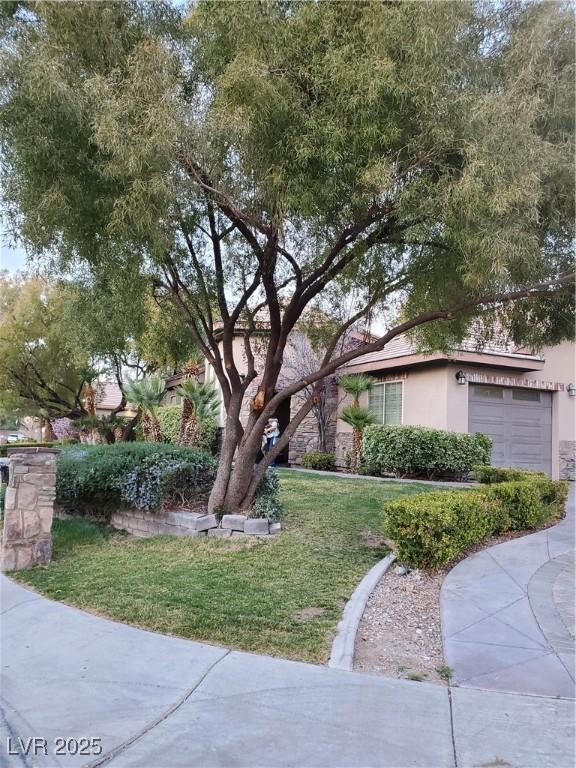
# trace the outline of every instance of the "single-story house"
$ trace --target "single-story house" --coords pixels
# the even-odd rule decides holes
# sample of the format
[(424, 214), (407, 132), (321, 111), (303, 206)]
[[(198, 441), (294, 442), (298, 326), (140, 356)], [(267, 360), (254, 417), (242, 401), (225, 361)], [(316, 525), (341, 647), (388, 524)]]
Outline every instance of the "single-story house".
[[(338, 376), (351, 373), (368, 373), (376, 379), (375, 385), (359, 399), (361, 404), (369, 408), (380, 423), (427, 426), (461, 432), (483, 432), (493, 438), (492, 464), (544, 470), (554, 478), (574, 479), (575, 451), (576, 345), (569, 341), (534, 354), (498, 345), (486, 346), (479, 351), (474, 343), (466, 343), (451, 353), (420, 354), (405, 336), (399, 336), (379, 352), (363, 355), (340, 368), (328, 388), (328, 407), (332, 415), (327, 432), (327, 449), (336, 453), (338, 466), (344, 467), (352, 442), (352, 428), (337, 417), (339, 412), (350, 400), (336, 382)], [(314, 416), (311, 412), (303, 421), (280, 460), (286, 463), (298, 463), (305, 452), (318, 449), (318, 430)], [(279, 386), (283, 386), (301, 375), (309, 364), (309, 351), (296, 330), (287, 348)], [(276, 415), (283, 431), (300, 406), (305, 393), (298, 393), (283, 404)], [(234, 341), (234, 356), (241, 376), (247, 367), (242, 336), (240, 331)], [(180, 403), (176, 390), (183, 377), (174, 376), (167, 380), (165, 403)], [(258, 377), (250, 386), (246, 394), (242, 418), (246, 419), (259, 382)], [(201, 378), (219, 385), (210, 364), (205, 361)], [(265, 351), (265, 334), (260, 351), (256, 350), (256, 361)], [(218, 425), (223, 428), (225, 416), (222, 406)], [(357, 334), (357, 342), (364, 339)]]
[[(380, 423), (417, 425), (470, 433), (483, 432), (493, 439), (492, 464), (499, 466), (511, 466), (545, 471), (554, 478), (573, 479), (575, 462), (576, 344), (569, 342), (546, 348), (535, 354), (495, 345), (478, 349), (471, 342), (450, 353), (419, 354), (406, 337), (400, 336), (388, 344), (383, 351), (364, 355), (340, 369), (339, 373), (368, 373), (376, 379), (375, 386), (361, 397), (361, 404), (369, 408)], [(350, 448), (352, 439), (351, 428), (338, 418), (335, 447), (340, 463)]]

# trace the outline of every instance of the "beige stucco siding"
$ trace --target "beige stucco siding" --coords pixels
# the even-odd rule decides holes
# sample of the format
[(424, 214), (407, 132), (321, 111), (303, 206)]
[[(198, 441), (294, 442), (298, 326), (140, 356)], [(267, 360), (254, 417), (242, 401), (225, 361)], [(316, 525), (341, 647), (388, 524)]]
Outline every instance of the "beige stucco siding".
[[(544, 360), (535, 371), (529, 372), (509, 368), (469, 364), (461, 360), (418, 368), (407, 368), (395, 374), (403, 381), (403, 423), (407, 425), (418, 425), (468, 433), (469, 425), (469, 384), (459, 385), (455, 374), (461, 369), (469, 380), (475, 376), (501, 377), (511, 387), (516, 381), (520, 387), (528, 381), (542, 382), (542, 388), (552, 392), (552, 477), (573, 477), (574, 469), (574, 453), (576, 445), (576, 397), (571, 397), (567, 390), (569, 383), (576, 384), (576, 345), (570, 341), (556, 346), (544, 349), (541, 354)], [(350, 445), (351, 428), (339, 419), (337, 429), (338, 441), (342, 446), (336, 452), (343, 455)], [(386, 374), (386, 380), (393, 380), (395, 375), (389, 368), (381, 372)], [(360, 400), (363, 405), (368, 405), (368, 395), (364, 394)], [(370, 370), (371, 374), (378, 378), (378, 371)]]

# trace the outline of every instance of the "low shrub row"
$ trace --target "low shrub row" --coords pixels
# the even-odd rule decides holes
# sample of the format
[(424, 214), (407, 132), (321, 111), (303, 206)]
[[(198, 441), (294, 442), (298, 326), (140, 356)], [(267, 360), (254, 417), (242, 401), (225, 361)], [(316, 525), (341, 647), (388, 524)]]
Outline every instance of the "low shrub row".
[(121, 506), (129, 506), (139, 509), (153, 510), (166, 506), (194, 504), (206, 498), (215, 478), (217, 462), (213, 456), (200, 449), (180, 447), (157, 443), (136, 442), (108, 445), (84, 445), (63, 448), (59, 456), (57, 467), (56, 500), (64, 509), (80, 514), (88, 514), (107, 519), (113, 510)]
[(399, 477), (415, 477), (460, 479), (468, 475), (475, 466), (488, 464), (490, 460), (492, 443), (489, 437), (480, 433), (470, 434), (414, 426), (396, 426), (374, 425), (366, 427), (363, 434), (361, 470), (362, 474), (377, 475), (392, 474)]
[(384, 532), (395, 542), (398, 560), (413, 567), (438, 568), (448, 565), (469, 548), (489, 537), (512, 530), (523, 530), (537, 528), (562, 516), (567, 494), (567, 483), (558, 481), (552, 481), (545, 477), (533, 477), (529, 479), (504, 482), (469, 490), (426, 493), (411, 496), (388, 503), (384, 512)]
[(514, 468), (496, 467), (485, 465), (474, 466), (474, 476), (480, 483), (487, 484), (501, 483), (508, 481), (518, 481), (536, 478), (547, 478), (547, 473)]
[(316, 451), (311, 451), (304, 454), (301, 459), (302, 466), (309, 469), (332, 471), (335, 467), (335, 454), (333, 453)]

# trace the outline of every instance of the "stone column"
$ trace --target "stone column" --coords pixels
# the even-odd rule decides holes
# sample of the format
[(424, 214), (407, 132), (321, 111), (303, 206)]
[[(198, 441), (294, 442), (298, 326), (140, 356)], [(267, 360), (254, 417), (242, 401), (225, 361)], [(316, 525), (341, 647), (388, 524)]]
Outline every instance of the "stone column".
[(9, 465), (9, 481), (5, 499), (4, 521), (1, 551), (1, 569), (5, 571), (25, 569), (37, 564), (50, 562), (52, 549), (51, 530), (55, 495), (56, 465), (58, 449), (37, 447), (29, 448), (18, 448), (8, 449)]

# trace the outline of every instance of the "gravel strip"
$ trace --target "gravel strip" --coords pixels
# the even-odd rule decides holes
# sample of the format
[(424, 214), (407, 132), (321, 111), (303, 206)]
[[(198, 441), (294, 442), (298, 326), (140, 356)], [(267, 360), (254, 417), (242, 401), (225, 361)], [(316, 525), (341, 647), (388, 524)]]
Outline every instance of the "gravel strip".
[(413, 679), (446, 684), (446, 679), (438, 670), (442, 672), (444, 665), (440, 619), (439, 595), (445, 572), (430, 574), (416, 570), (403, 575), (401, 566), (393, 566), (383, 577), (370, 597), (357, 634), (354, 663), (354, 669), (395, 678)]

